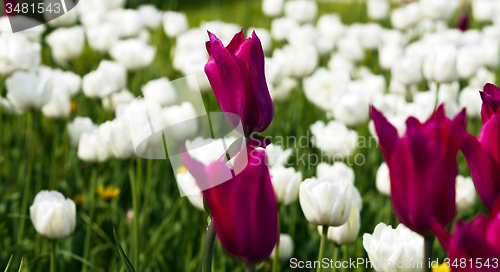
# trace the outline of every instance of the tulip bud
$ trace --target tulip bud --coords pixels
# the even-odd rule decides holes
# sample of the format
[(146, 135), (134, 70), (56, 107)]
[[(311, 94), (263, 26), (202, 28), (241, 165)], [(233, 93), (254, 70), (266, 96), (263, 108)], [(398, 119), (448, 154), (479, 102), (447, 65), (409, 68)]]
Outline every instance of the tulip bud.
[(76, 225), (76, 207), (74, 202), (70, 199), (65, 197), (60, 193), (56, 191), (40, 191), (35, 197), (33, 205), (30, 208), (30, 216), (33, 224), (38, 233), (51, 239), (58, 239), (67, 237), (74, 232)]
[(286, 168), (280, 165), (276, 165), (270, 169), (271, 180), (276, 194), (277, 203), (281, 204), (286, 205), (290, 204), (296, 200), (298, 196), (299, 188), (300, 184), (302, 180), (302, 172), (297, 172), (292, 168)]
[(86, 131), (81, 134), (79, 143), (78, 148), (78, 157), (82, 160), (88, 162), (103, 162), (112, 156), (111, 155), (106, 144), (103, 140), (99, 135), (98, 130), (94, 130), (89, 132)]
[(99, 126), (98, 131), (99, 137), (101, 142), (105, 143), (110, 154), (113, 158), (118, 159), (124, 159), (131, 158), (135, 156), (135, 149), (133, 144), (132, 139), (129, 133), (126, 129), (122, 121), (118, 119), (114, 119), (113, 121), (107, 121)]
[(163, 26), (165, 33), (168, 37), (172, 38), (176, 37), (185, 32), (188, 28), (189, 27), (187, 18), (185, 14), (186, 13), (171, 11), (166, 11), (163, 16)]
[(347, 222), (351, 213), (351, 209), (353, 205), (352, 187), (353, 185), (348, 181), (340, 179), (338, 180), (334, 180), (326, 178), (321, 179), (313, 178), (309, 178), (300, 184), (299, 194), (299, 198), (302, 209), (307, 220), (314, 225), (331, 226), (340, 226)]
[(51, 48), (53, 58), (57, 61), (63, 62), (71, 60), (76, 58), (81, 55), (84, 47), (85, 39), (84, 35), (83, 28), (79, 26), (75, 26), (71, 28), (59, 28), (51, 33), (46, 37), (46, 41)]
[[(365, 233), (363, 237), (363, 246), (368, 254), (371, 263), (382, 264), (374, 268), (378, 272), (401, 271), (406, 271), (403, 269), (398, 269), (396, 264), (426, 264), (426, 260), (424, 260), (424, 238), (401, 224), (395, 229), (380, 222), (375, 228), (373, 234)], [(423, 266), (413, 266), (410, 271), (423, 271)], [(390, 269), (388, 263), (388, 262), (392, 263)]]
[[(294, 244), (293, 239), (290, 235), (282, 233), (280, 233), (279, 247), (278, 251), (279, 251), (278, 259), (282, 261), (287, 261), (293, 256), (294, 250)], [(276, 248), (274, 248), (270, 256), (272, 259), (276, 253)]]
[[(360, 213), (356, 205), (353, 205), (348, 221), (342, 225), (337, 227), (329, 227), (327, 236), (327, 240), (338, 245), (344, 245), (352, 243), (357, 239), (359, 233), (360, 227)], [(318, 225), (318, 230), (321, 236), (323, 227)]]

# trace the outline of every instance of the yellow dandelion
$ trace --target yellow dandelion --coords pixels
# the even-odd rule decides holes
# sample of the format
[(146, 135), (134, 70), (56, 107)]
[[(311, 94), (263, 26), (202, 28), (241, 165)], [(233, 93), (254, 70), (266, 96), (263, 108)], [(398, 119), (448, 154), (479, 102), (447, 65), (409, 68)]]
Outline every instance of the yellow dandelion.
[(70, 107), (71, 111), (75, 111), (78, 107), (78, 105), (75, 101), (71, 101), (70, 103)]
[(442, 263), (442, 264), (437, 267), (439, 268), (433, 268), (432, 271), (435, 272), (451, 272), (451, 269), (449, 264), (447, 263)]
[(186, 174), (188, 171), (186, 167), (182, 166), (177, 169), (177, 173), (182, 174)]
[(76, 194), (78, 195), (74, 196), (73, 200), (76, 206), (81, 206), (85, 205), (86, 201), (85, 196), (81, 194)]
[(120, 189), (119, 188), (115, 188), (110, 185), (109, 184), (106, 188), (102, 185), (100, 185), (97, 190), (97, 192), (103, 200), (110, 201), (117, 198), (118, 197), (120, 193)]

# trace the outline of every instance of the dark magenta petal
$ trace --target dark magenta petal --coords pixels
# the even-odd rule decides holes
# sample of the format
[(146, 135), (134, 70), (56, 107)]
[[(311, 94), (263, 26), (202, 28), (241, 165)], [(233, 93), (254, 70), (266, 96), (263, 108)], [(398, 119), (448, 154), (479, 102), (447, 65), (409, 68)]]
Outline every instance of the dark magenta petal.
[[(270, 255), (278, 240), (278, 217), (277, 204), (273, 187), (271, 181), (264, 150), (250, 150), (247, 165), (238, 175), (219, 185), (203, 191), (203, 195), (211, 211), (217, 236), (225, 250), (236, 258), (247, 263), (257, 263), (265, 259)], [(206, 166), (189, 157), (186, 152), (183, 156), (183, 161), (190, 172), (195, 178), (198, 184), (215, 184), (220, 176), (219, 172), (227, 171), (227, 166), (220, 162), (215, 162)]]
[(480, 92), (483, 103), (488, 105), (492, 110), (494, 113), (500, 106), (500, 98), (495, 97), (486, 92)]
[[(449, 251), (448, 250), (451, 260), (463, 258), (471, 258), (475, 259), (480, 258), (484, 259), (489, 258), (491, 259), (500, 257), (500, 255), (488, 242), (485, 238), (485, 228), (487, 225), (487, 221), (483, 216), (478, 216), (471, 224), (467, 224), (464, 222), (459, 222), (457, 224), (451, 239), (450, 238)], [(488, 271), (495, 271), (493, 270), (485, 270)]]
[(468, 165), (479, 196), (482, 201), (486, 206), (491, 207), (497, 195), (494, 182), (493, 170), (490, 157), (483, 148), (478, 140), (472, 135), (468, 133), (465, 133), (462, 139), (460, 149), (464, 155)]
[(374, 122), (375, 128), (378, 138), (380, 147), (385, 159), (389, 164), (391, 155), (399, 139), (398, 133), (396, 129), (376, 108), (372, 106), (371, 109), (371, 116)]
[(500, 115), (493, 115), (489, 121), (485, 124), (483, 126), (480, 132), (478, 139), (482, 146), (494, 161), (492, 162), (494, 163), (493, 167), (497, 167), (500, 166)]
[(500, 99), (500, 88), (499, 88), (493, 84), (489, 83), (487, 83), (486, 85), (485, 83), (484, 89), (483, 87), (484, 92), (488, 93), (488, 94), (497, 99)]
[[(259, 39), (255, 34), (250, 39), (244, 39), (243, 31), (239, 31), (234, 37), (228, 46), (224, 48), (221, 41), (214, 34), (209, 33), (210, 41), (207, 45), (207, 51), (212, 55), (205, 67), (205, 71), (209, 80), (215, 95), (220, 105), (223, 112), (227, 112), (234, 113), (240, 117), (245, 135), (248, 136), (255, 132), (260, 133), (267, 129), (274, 117), (274, 108), (267, 85), (264, 70), (264, 56), (262, 46)], [(238, 124), (230, 121), (230, 124), (235, 128)]]
[(449, 243), (451, 238), (451, 234), (448, 233), (440, 222), (434, 218), (432, 218), (431, 221), (431, 228), (433, 233), (438, 239), (441, 244), (446, 251), (450, 250), (449, 249)]

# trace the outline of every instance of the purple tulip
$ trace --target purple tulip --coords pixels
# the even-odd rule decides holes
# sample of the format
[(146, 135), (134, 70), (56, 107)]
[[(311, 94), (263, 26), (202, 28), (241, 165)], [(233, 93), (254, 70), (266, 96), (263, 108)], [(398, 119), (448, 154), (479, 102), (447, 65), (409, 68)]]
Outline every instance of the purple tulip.
[(270, 95), (265, 77), (264, 68), (264, 55), (261, 43), (254, 31), (251, 37), (245, 40), (243, 30), (236, 34), (227, 47), (224, 47), (221, 41), (213, 34), (209, 32), (210, 41), (206, 43), (207, 50), (211, 56), (205, 67), (205, 71), (207, 75), (215, 95), (223, 112), (233, 113), (239, 116), (240, 120), (234, 120), (234, 118), (227, 118), (231, 125), (236, 128), (241, 119), (242, 127), (245, 135), (249, 136), (253, 133), (262, 133), (271, 123), (274, 116), (274, 107)]
[[(190, 157), (187, 153), (183, 153), (183, 160), (186, 167), (196, 180), (200, 188), (210, 188), (203, 191), (203, 195), (210, 209), (216, 233), (224, 249), (238, 259), (249, 264), (255, 264), (265, 259), (270, 255), (278, 240), (278, 218), (277, 203), (267, 164), (265, 150), (253, 150), (249, 153), (247, 166), (238, 174), (220, 185), (220, 180), (225, 180), (225, 173), (235, 173), (222, 162), (218, 161), (206, 166)], [(235, 161), (235, 165), (240, 163)]]
[(384, 157), (389, 168), (391, 187), (391, 199), (395, 214), (399, 221), (416, 232), (425, 236), (431, 234), (430, 218), (435, 217), (441, 224), (446, 225), (450, 223), (454, 217), (456, 208), (455, 199), (455, 181), (457, 173), (457, 155), (462, 136), (465, 131), (466, 117), (464, 109), (452, 121), (445, 116), (443, 105), (440, 105), (428, 121), (422, 124), (414, 117), (407, 118), (407, 129), (405, 135), (400, 138), (395, 127), (378, 111), (372, 106), (371, 113)]
[(470, 21), (469, 16), (469, 12), (466, 10), (464, 10), (460, 12), (458, 16), (458, 20), (456, 24), (456, 28), (464, 32), (469, 29), (469, 25)]
[(492, 207), (494, 200), (500, 197), (500, 89), (491, 84), (486, 84), (481, 95), (483, 101), (482, 110), (483, 127), (481, 129), (478, 139), (467, 133), (461, 146), (461, 150), (466, 158), (473, 179), (480, 198), (487, 207)]
[[(434, 233), (448, 253), (451, 265), (456, 264), (452, 268), (453, 271), (477, 272), (484, 271), (498, 271), (500, 268), (500, 210), (496, 204), (497, 208), (491, 210), (489, 218), (485, 218), (483, 215), (479, 215), (469, 224), (463, 221), (458, 222), (454, 229), (452, 234), (447, 233), (443, 226), (437, 222), (433, 222), (432, 227)], [(461, 260), (466, 260), (466, 266), (460, 266)], [(472, 258), (472, 264), (469, 262)]]

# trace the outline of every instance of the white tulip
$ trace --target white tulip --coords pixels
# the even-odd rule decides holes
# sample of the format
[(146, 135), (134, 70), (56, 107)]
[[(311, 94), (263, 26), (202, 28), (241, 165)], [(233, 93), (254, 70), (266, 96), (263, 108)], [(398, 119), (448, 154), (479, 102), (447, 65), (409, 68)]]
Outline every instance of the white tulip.
[(135, 96), (129, 91), (125, 89), (124, 90), (117, 92), (113, 93), (109, 96), (102, 99), (103, 108), (114, 111), (120, 104), (128, 104), (132, 102), (135, 98)]
[[(79, 19), (82, 25), (86, 29), (95, 27), (105, 23), (109, 23), (115, 25), (111, 22), (107, 22), (105, 17), (107, 12), (105, 10), (99, 9), (93, 9), (93, 10), (85, 12), (85, 13), (79, 15)], [(77, 7), (77, 11), (79, 10), (78, 8), (84, 6), (80, 3)], [(118, 33), (115, 34), (118, 36)]]
[(482, 44), (481, 45), (481, 57), (483, 65), (491, 69), (497, 69), (500, 64), (500, 50), (499, 52), (500, 45), (500, 41), (496, 40), (483, 40)]
[[(179, 106), (172, 106), (164, 109), (162, 113), (164, 117), (166, 122), (167, 130), (168, 135), (172, 136), (179, 140), (183, 140), (195, 134), (198, 130), (198, 121), (196, 120), (197, 116), (196, 112), (193, 106), (190, 102), (184, 102)], [(170, 127), (174, 125), (174, 127)]]
[(352, 37), (346, 37), (340, 39), (337, 44), (340, 53), (347, 59), (354, 62), (359, 62), (363, 60), (365, 56), (363, 48), (359, 39)]
[(317, 15), (318, 9), (317, 5), (315, 1), (307, 0), (294, 0), (290, 1), (287, 1), (284, 6), (284, 10), (286, 17), (292, 18), (300, 24), (311, 22), (315, 19)]
[(135, 151), (133, 144), (132, 139), (126, 128), (121, 120), (117, 119), (111, 121), (107, 121), (99, 126), (98, 131), (98, 135), (100, 139), (107, 147), (111, 156), (116, 159), (126, 159), (134, 157)]
[(486, 22), (491, 20), (493, 15), (492, 13), (494, 10), (494, 1), (490, 0), (476, 0), (472, 1), (472, 15), (474, 19), (480, 22)]
[(471, 177), (466, 177), (459, 175), (456, 178), (456, 198), (457, 212), (459, 213), (465, 211), (474, 205), (476, 196), (476, 190), (473, 182)]
[(340, 72), (340, 74), (346, 75), (350, 81), (350, 76), (354, 71), (354, 66), (355, 66), (353, 62), (347, 59), (342, 55), (339, 53), (333, 53), (328, 63), (328, 67), (331, 71), (336, 72)]
[(405, 85), (420, 83), (422, 79), (421, 64), (420, 59), (413, 57), (408, 56), (404, 56), (395, 62), (392, 67), (391, 72), (394, 78), (400, 82)]
[(350, 182), (354, 184), (355, 176), (353, 169), (348, 166), (342, 162), (336, 162), (332, 165), (323, 162), (317, 165), (316, 176), (320, 179), (328, 178), (333, 179), (342, 179)]
[[(294, 244), (293, 239), (290, 235), (282, 233), (280, 233), (280, 239), (278, 245), (278, 259), (281, 261), (287, 261), (293, 256), (294, 250)], [(276, 253), (276, 247), (275, 247), (272, 252), (270, 256), (272, 259)]]
[(271, 97), (273, 101), (286, 101), (289, 97), (291, 93), (298, 85), (299, 84), (297, 80), (293, 78), (289, 77), (284, 77), (281, 81), (278, 86), (268, 85)]
[(482, 89), (485, 84), (495, 82), (496, 78), (495, 74), (484, 67), (480, 67), (477, 72), (473, 77), (469, 79), (469, 85), (473, 87), (476, 87)]
[(138, 11), (143, 21), (145, 26), (150, 29), (153, 30), (157, 29), (160, 25), (162, 21), (162, 12), (157, 9), (154, 5), (150, 4), (143, 4), (138, 7)]
[(23, 111), (34, 108), (35, 109), (39, 109), (47, 103), (49, 102), (52, 92), (52, 83), (50, 80), (41, 78), (37, 75), (33, 73), (20, 72), (16, 72), (6, 80), (7, 97), (14, 107), (21, 111)]
[(98, 25), (86, 28), (86, 34), (89, 45), (91, 48), (99, 52), (108, 52), (114, 43), (118, 42), (118, 33), (116, 28), (114, 24), (107, 22)]
[(314, 45), (316, 46), (319, 36), (318, 32), (316, 28), (310, 24), (306, 24), (292, 28), (287, 34), (287, 38), (286, 39), (289, 44), (296, 45)]
[(381, 39), (382, 37), (383, 29), (381, 25), (374, 23), (368, 23), (363, 26), (361, 41), (364, 48), (372, 50), (377, 49), (380, 45), (382, 41)]
[(193, 176), (188, 172), (184, 173), (178, 173), (176, 177), (177, 179), (177, 183), (182, 194), (187, 196), (191, 204), (196, 208), (201, 211), (205, 211), (204, 205), (203, 196)]
[(128, 9), (115, 9), (110, 11), (105, 14), (105, 21), (110, 22), (114, 25), (118, 34), (119, 38), (128, 38), (137, 37), (140, 33), (143, 28), (144, 24), (143, 19), (138, 10)]
[[(372, 267), (378, 272), (388, 272), (411, 271), (421, 272), (426, 263), (424, 259), (424, 238), (401, 224), (395, 230), (390, 226), (386, 226), (383, 222), (376, 226), (373, 234), (365, 233), (363, 237), (363, 245), (368, 254), (371, 264), (379, 264)], [(408, 269), (402, 268), (397, 268), (397, 262), (405, 264), (412, 264), (412, 267)]]
[(307, 99), (317, 106), (326, 111), (332, 111), (332, 101), (338, 101), (348, 90), (348, 86), (350, 82), (350, 76), (344, 72), (333, 72), (329, 71), (324, 68), (320, 68), (309, 77), (303, 79), (303, 88)]
[(408, 44), (410, 39), (409, 35), (399, 30), (395, 29), (391, 29), (389, 30), (385, 30), (382, 35), (382, 41), (384, 45), (388, 45), (391, 44), (395, 45), (404, 46)]
[(276, 197), (278, 203), (284, 205), (288, 205), (295, 201), (298, 197), (299, 187), (302, 180), (302, 172), (297, 172), (292, 168), (286, 168), (280, 165), (277, 165), (270, 168), (270, 174)]
[(393, 27), (397, 29), (404, 30), (416, 24), (420, 19), (420, 8), (419, 3), (412, 3), (403, 7), (395, 9), (391, 15), (391, 20)]
[(0, 48), (3, 48), (0, 51), (0, 74), (5, 75), (10, 74), (16, 70), (22, 69), (23, 70), (35, 69), (41, 64), (41, 48), (40, 44), (31, 42), (23, 35), (15, 34), (11, 34), (0, 32)]
[(30, 218), (37, 232), (50, 239), (59, 239), (64, 238), (72, 234), (76, 227), (76, 204), (70, 199), (65, 197), (60, 193), (56, 191), (40, 191), (35, 197), (33, 204), (30, 207)]
[(156, 48), (150, 46), (145, 42), (141, 40), (137, 39), (130, 39), (126, 40), (117, 42), (111, 47), (110, 51), (110, 55), (116, 60), (126, 66), (128, 70), (132, 71), (136, 70), (143, 69), (150, 65), (154, 58), (156, 54)]
[(264, 14), (268, 17), (276, 17), (282, 14), (283, 10), (283, 4), (284, 0), (263, 0), (262, 3), (262, 10)]
[(168, 78), (164, 77), (156, 80), (149, 81), (146, 85), (142, 86), (142, 91), (144, 95), (145, 99), (149, 99), (153, 100), (157, 102), (163, 106), (167, 106), (173, 104), (177, 98), (176, 91), (171, 81)]
[(126, 84), (127, 78), (127, 72), (126, 67), (122, 64), (118, 62), (114, 62), (105, 60), (102, 60), (98, 67), (96, 71), (91, 72), (83, 77), (83, 91), (87, 97), (94, 98), (103, 98), (110, 95), (111, 93), (119, 91), (124, 89)]
[(388, 93), (388, 94), (376, 96), (373, 101), (373, 106), (377, 108), (381, 112), (385, 115), (401, 115), (405, 111), (406, 103), (405, 95), (399, 94)]
[(437, 99), (438, 97), (438, 104), (441, 103), (451, 100), (457, 101), (458, 97), (458, 94), (460, 90), (460, 86), (458, 81), (456, 81), (450, 84), (441, 84), (439, 85), (438, 94)]
[(368, 16), (371, 20), (375, 20), (378, 21), (386, 19), (387, 17), (390, 5), (389, 1), (385, 0), (368, 0), (367, 2), (367, 6)]
[(163, 26), (165, 33), (168, 37), (176, 37), (187, 30), (189, 25), (188, 26), (188, 21), (186, 16), (185, 13), (172, 11), (166, 11), (163, 16)]
[(376, 185), (377, 189), (380, 193), (385, 195), (390, 196), (391, 187), (390, 180), (389, 169), (386, 163), (385, 162), (380, 165), (380, 166), (377, 171), (376, 176)]
[(42, 108), (42, 112), (45, 117), (58, 119), (59, 118), (65, 119), (69, 117), (71, 110), (70, 101), (70, 97), (67, 91), (64, 87), (54, 86), (51, 93), (51, 97), (48, 103), (45, 104)]
[(299, 195), (300, 204), (306, 218), (309, 222), (315, 225), (330, 226), (340, 226), (347, 222), (349, 218), (353, 204), (352, 195), (352, 184), (348, 181), (338, 179), (340, 180), (309, 178), (300, 184)]
[(383, 46), (379, 48), (379, 63), (382, 68), (388, 70), (390, 70), (393, 66), (403, 55), (403, 48), (399, 45), (393, 44), (389, 44)]
[(458, 0), (422, 0), (419, 2), (423, 16), (436, 20), (448, 20), (455, 11), (459, 4)]
[(80, 139), (78, 146), (78, 150), (77, 154), (80, 159), (86, 162), (98, 162), (100, 163), (105, 161), (112, 156), (111, 155), (106, 143), (101, 138), (99, 134), (98, 129), (90, 131), (85, 131), (81, 134)]
[(272, 143), (267, 146), (265, 150), (267, 158), (267, 162), (270, 167), (279, 166), (277, 165), (284, 166), (285, 166), (289, 158), (292, 154), (292, 149), (288, 149), (284, 150), (282, 146), (275, 144), (272, 144)]
[(480, 66), (481, 62), (481, 56), (478, 47), (474, 46), (466, 46), (459, 49), (457, 56), (457, 71), (460, 78), (464, 79), (468, 79), (475, 75)]
[(327, 126), (323, 121), (318, 121), (311, 125), (310, 129), (314, 137), (312, 139), (314, 145), (326, 154), (336, 159), (342, 159), (353, 154), (356, 147), (358, 135), (356, 131), (350, 130), (346, 127), (344, 123), (337, 121), (330, 121)]
[(320, 35), (322, 37), (333, 43), (335, 43), (339, 37), (343, 35), (346, 29), (341, 20), (340, 16), (336, 14), (326, 14), (321, 16), (318, 20), (317, 24), (317, 28)]
[(295, 44), (293, 45), (286, 45), (283, 50), (288, 59), (291, 70), (291, 75), (295, 77), (304, 77), (309, 75), (315, 70), (318, 65), (319, 59), (319, 54), (315, 46), (311, 44), (305, 44), (301, 45)]
[(60, 27), (68, 27), (74, 25), (77, 21), (77, 13), (76, 9), (71, 9), (71, 10), (58, 17), (54, 19), (52, 14), (48, 12), (44, 12), (44, 15), (45, 19), (48, 23), (48, 25), (55, 28)]
[(46, 41), (51, 48), (53, 58), (57, 61), (65, 62), (76, 58), (80, 56), (83, 50), (85, 43), (85, 37), (84, 32), (82, 27), (78, 26), (75, 26), (70, 28), (59, 28), (51, 33), (46, 37)]
[[(338, 245), (344, 245), (352, 243), (356, 240), (359, 234), (360, 226), (360, 213), (357, 207), (353, 205), (348, 221), (342, 225), (337, 227), (332, 226), (328, 228), (327, 240)], [(322, 226), (318, 226), (318, 230), (321, 236), (323, 228)]]
[(288, 33), (294, 28), (298, 27), (298, 23), (294, 20), (290, 18), (278, 18), (274, 19), (271, 23), (271, 34), (273, 39), (277, 41), (284, 41), (286, 38)]
[(366, 96), (359, 94), (352, 93), (348, 93), (343, 95), (333, 108), (333, 115), (335, 119), (342, 122), (348, 126), (352, 127), (356, 127), (364, 124), (368, 121), (369, 117), (369, 101)]
[(461, 108), (466, 108), (467, 116), (470, 118), (480, 118), (481, 114), (482, 101), (479, 92), (482, 89), (469, 86), (465, 88), (460, 92), (458, 101)]
[(81, 117), (77, 116), (72, 122), (68, 123), (67, 128), (67, 129), (69, 136), (71, 145), (75, 147), (78, 147), (81, 135), (85, 132), (91, 132), (97, 129), (97, 125), (94, 124), (90, 118), (86, 117)]

